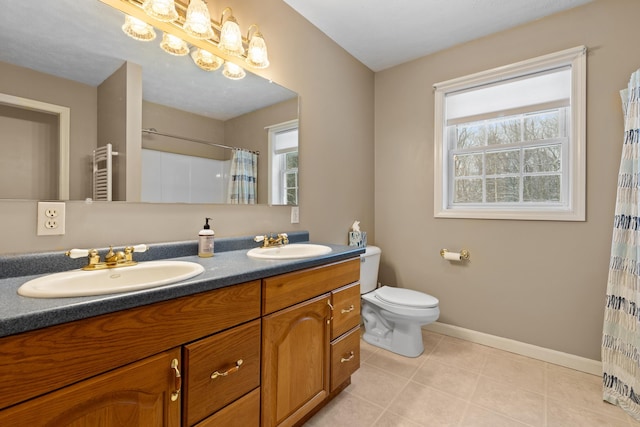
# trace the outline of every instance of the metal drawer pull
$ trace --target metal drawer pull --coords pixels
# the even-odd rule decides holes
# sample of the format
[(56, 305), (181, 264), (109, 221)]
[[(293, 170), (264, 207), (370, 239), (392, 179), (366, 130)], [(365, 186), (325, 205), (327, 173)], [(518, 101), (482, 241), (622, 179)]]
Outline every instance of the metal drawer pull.
[(171, 397), (171, 401), (176, 401), (178, 398), (181, 391), (181, 375), (179, 370), (178, 367), (179, 362), (178, 359), (173, 359), (171, 362), (171, 367), (174, 371), (175, 379), (175, 389), (171, 394), (170, 399)]
[(344, 314), (352, 312), (355, 308), (353, 304), (347, 309), (341, 309), (341, 313)]
[(349, 357), (347, 358), (342, 357), (340, 361), (342, 363), (351, 361), (355, 356), (354, 352), (352, 351), (351, 350)]
[(217, 371), (213, 372), (210, 377), (211, 379), (215, 379), (219, 377), (223, 377), (236, 372), (238, 371), (243, 363), (243, 359), (239, 359), (236, 363), (235, 366), (233, 366), (225, 371), (221, 372)]

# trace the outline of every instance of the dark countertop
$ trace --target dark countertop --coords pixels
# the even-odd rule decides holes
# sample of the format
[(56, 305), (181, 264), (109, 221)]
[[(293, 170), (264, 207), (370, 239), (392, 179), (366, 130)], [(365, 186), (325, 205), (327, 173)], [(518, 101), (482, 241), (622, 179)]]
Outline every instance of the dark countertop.
[[(90, 317), (163, 301), (307, 268), (356, 257), (365, 252), (363, 248), (326, 244), (333, 249), (329, 254), (310, 258), (283, 260), (266, 260), (249, 258), (246, 254), (247, 250), (258, 245), (249, 238), (216, 239), (214, 258), (201, 258), (197, 256), (197, 242), (182, 242), (150, 245), (151, 249), (144, 254), (135, 254), (134, 259), (141, 262), (158, 259), (170, 259), (195, 262), (206, 268), (203, 273), (191, 279), (169, 285), (133, 292), (84, 297), (62, 298), (31, 298), (18, 295), (17, 290), (24, 283), (41, 275), (78, 268), (87, 263), (85, 259), (71, 260), (65, 257), (64, 252), (7, 256), (0, 256), (0, 337), (11, 335)], [(290, 243), (307, 242), (310, 238), (307, 232), (289, 233)], [(99, 251), (104, 256), (105, 248)]]

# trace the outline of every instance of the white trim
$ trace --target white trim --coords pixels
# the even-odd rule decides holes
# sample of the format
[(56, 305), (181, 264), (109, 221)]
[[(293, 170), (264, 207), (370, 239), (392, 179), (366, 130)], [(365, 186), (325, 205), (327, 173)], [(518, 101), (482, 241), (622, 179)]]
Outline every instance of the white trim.
[[(586, 46), (579, 46), (573, 48), (466, 76), (434, 84), (434, 217), (443, 218), (517, 219), (524, 220), (586, 221), (585, 205), (586, 177)], [(449, 208), (445, 178), (448, 174), (447, 150), (442, 146), (446, 115), (444, 109), (445, 95), (450, 92), (502, 81), (511, 78), (564, 65), (571, 65), (572, 73), (571, 104), (571, 126), (570, 133), (571, 155), (568, 160), (569, 174), (572, 180), (572, 187), (568, 194), (568, 207), (560, 209), (513, 209), (496, 207), (486, 208)]]
[(472, 342), (503, 350), (568, 368), (595, 375), (602, 376), (602, 364), (600, 361), (589, 359), (574, 355), (509, 339), (438, 322), (436, 322), (423, 327), (423, 329)]
[(54, 104), (51, 104), (30, 99), (0, 93), (0, 104), (44, 113), (57, 115), (59, 132), (58, 136), (59, 146), (59, 162), (58, 169), (59, 173), (58, 192), (57, 200), (69, 200), (69, 158), (70, 136), (70, 108)]
[(269, 206), (280, 205), (283, 203), (274, 202), (275, 195), (273, 190), (274, 180), (274, 173), (280, 170), (279, 168), (275, 168), (273, 164), (273, 158), (275, 153), (274, 144), (275, 146), (274, 135), (283, 131), (299, 128), (299, 119), (295, 119), (264, 127), (264, 129), (268, 131), (268, 156), (267, 160), (269, 165), (267, 174), (268, 180), (267, 184), (268, 188), (268, 197), (267, 202)]

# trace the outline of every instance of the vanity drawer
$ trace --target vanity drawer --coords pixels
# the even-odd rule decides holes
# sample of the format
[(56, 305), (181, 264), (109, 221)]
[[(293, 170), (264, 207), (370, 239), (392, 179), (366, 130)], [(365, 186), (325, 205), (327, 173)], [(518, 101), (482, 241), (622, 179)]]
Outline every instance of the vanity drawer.
[(331, 378), (330, 387), (332, 392), (349, 378), (360, 366), (360, 328), (356, 327), (347, 333), (331, 343)]
[(185, 396), (183, 398), (183, 417), (186, 425), (191, 425), (203, 419), (252, 390), (260, 385), (260, 362), (261, 328), (260, 319), (251, 322), (200, 340), (185, 346), (183, 355), (185, 368), (184, 381)]
[(263, 279), (262, 306), (262, 314), (265, 315), (293, 305), (331, 291), (335, 289), (358, 281), (360, 273), (360, 257), (323, 266), (294, 272)]
[(222, 409), (213, 415), (199, 423), (194, 427), (259, 427), (260, 423), (260, 389), (258, 388)]
[(360, 288), (359, 283), (355, 283), (336, 290), (332, 292), (333, 314), (331, 339), (334, 339), (360, 324)]

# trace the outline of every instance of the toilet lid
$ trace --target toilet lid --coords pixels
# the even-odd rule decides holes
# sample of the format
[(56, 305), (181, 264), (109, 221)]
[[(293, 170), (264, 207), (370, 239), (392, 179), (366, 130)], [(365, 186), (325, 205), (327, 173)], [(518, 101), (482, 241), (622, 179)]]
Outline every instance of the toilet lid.
[(430, 295), (420, 292), (408, 289), (390, 287), (388, 286), (383, 286), (375, 291), (376, 297), (381, 300), (392, 304), (420, 308), (428, 308), (437, 307), (439, 303), (438, 299)]

